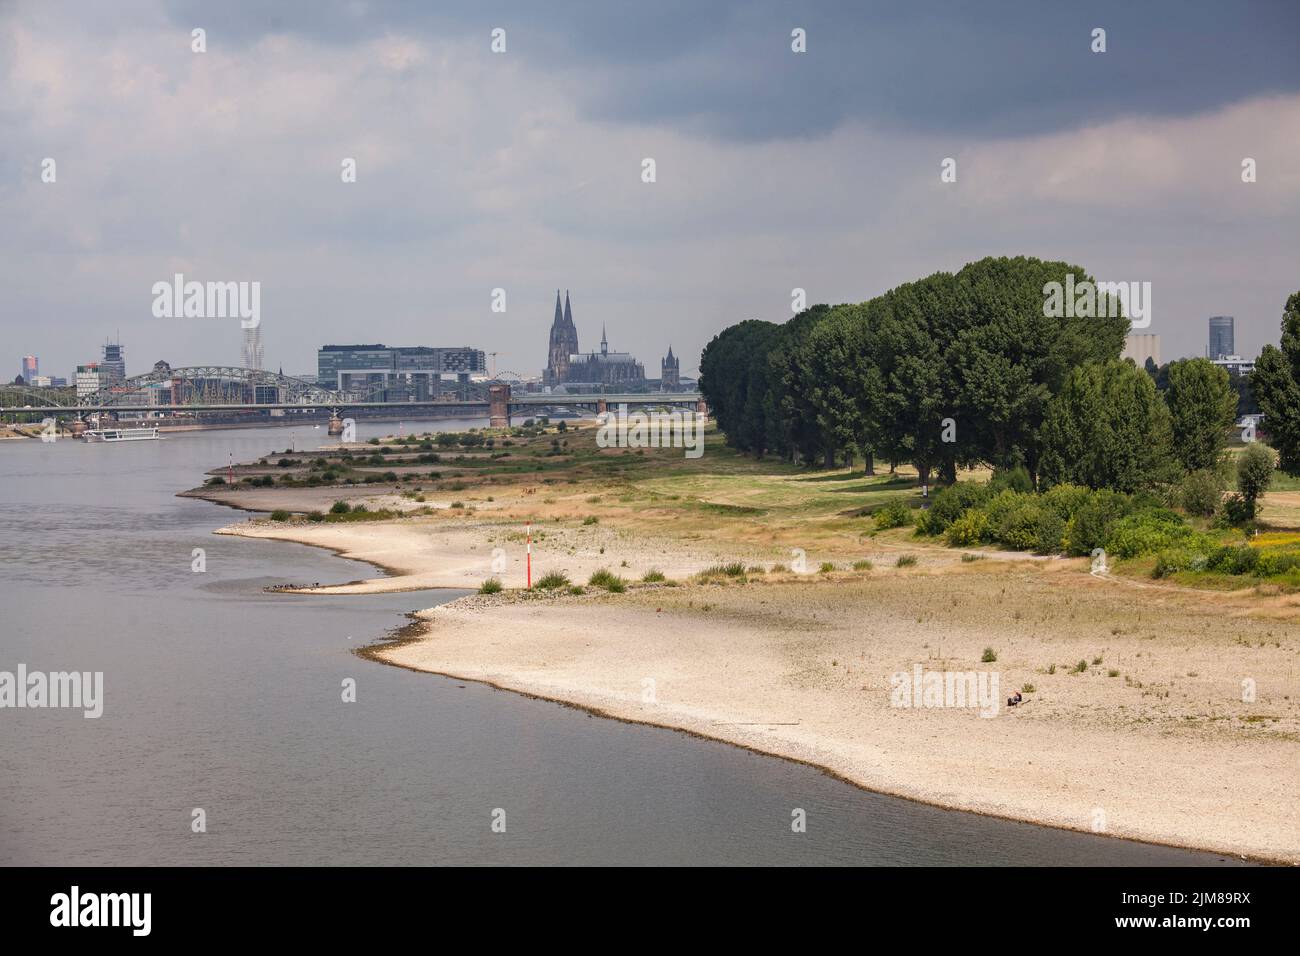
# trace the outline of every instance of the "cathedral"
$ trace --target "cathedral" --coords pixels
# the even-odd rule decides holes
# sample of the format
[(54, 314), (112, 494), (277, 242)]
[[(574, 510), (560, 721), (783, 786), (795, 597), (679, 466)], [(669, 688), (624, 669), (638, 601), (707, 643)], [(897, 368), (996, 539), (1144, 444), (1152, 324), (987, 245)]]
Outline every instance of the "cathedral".
[(543, 374), (543, 382), (545, 386), (594, 385), (630, 385), (643, 383), (645, 379), (644, 366), (628, 352), (610, 352), (603, 327), (600, 352), (580, 353), (567, 290), (561, 307), (560, 296), (557, 290), (554, 320), (550, 331), (547, 366)]

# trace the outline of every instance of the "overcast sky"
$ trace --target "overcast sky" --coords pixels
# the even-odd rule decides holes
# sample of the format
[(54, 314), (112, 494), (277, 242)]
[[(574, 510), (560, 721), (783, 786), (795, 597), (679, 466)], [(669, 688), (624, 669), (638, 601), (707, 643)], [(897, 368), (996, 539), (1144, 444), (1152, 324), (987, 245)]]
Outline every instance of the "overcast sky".
[[(908, 3), (655, 2), (351, 3), (0, 0), (0, 378), (17, 374), (21, 354), (39, 354), (43, 374), (67, 375), (119, 332), (132, 375), (165, 358), (175, 366), (241, 362), (238, 320), (153, 317), (151, 285), (178, 272), (195, 281), (260, 281), (265, 366), (313, 374), (319, 344), (472, 345), (497, 354), (496, 368), (536, 376), (543, 368), (556, 287), (570, 290), (581, 348), (597, 348), (603, 322), (613, 348), (635, 352), (654, 378), (670, 342), (692, 375), (701, 349), (722, 327), (747, 318), (788, 319), (793, 288), (806, 288), (809, 303), (861, 301), (902, 282), (993, 254), (1072, 260), (1104, 280), (1152, 282), (1153, 322), (1166, 358), (1204, 353), (1208, 315), (1236, 315), (1238, 352), (1252, 356), (1276, 338), (1284, 298), (1300, 285), (1300, 2)], [(939, 181), (944, 157), (957, 159), (957, 182)], [(1242, 158), (1256, 159), (1257, 183), (1242, 183)], [(357, 182), (340, 181), (343, 158), (356, 158)], [(807, 53), (791, 51), (792, 29), (806, 29)], [(506, 289), (506, 313), (491, 312), (492, 289)], [(1106, 53), (1090, 52), (1095, 27), (1106, 29)], [(656, 160), (657, 182), (641, 182), (643, 158)], [(206, 53), (191, 52), (193, 28), (206, 30)], [(506, 53), (491, 52), (493, 28), (505, 29)], [(44, 158), (56, 160), (56, 182), (41, 182)]]

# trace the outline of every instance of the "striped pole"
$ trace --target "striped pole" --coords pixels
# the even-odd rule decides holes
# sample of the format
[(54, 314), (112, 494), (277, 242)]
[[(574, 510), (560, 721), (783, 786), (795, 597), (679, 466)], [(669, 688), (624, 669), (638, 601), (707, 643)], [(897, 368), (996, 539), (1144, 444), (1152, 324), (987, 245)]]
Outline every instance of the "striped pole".
[(527, 556), (526, 560), (527, 572), (527, 587), (531, 590), (531, 520), (527, 524), (526, 540), (527, 544)]

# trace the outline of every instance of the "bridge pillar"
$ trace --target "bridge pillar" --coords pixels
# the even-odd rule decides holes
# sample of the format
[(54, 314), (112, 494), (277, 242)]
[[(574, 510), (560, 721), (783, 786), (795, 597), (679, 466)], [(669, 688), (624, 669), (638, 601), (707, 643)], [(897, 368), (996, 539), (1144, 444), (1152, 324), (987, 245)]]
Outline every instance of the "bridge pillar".
[(509, 383), (491, 383), (489, 387), (489, 425), (493, 428), (510, 428), (510, 409), (511, 387)]
[(339, 415), (337, 410), (334, 410), (328, 424), (327, 433), (330, 436), (339, 436), (343, 434), (344, 426), (343, 421)]
[(79, 437), (85, 433), (88, 429), (88, 424), (80, 417), (69, 424), (69, 430), (73, 437)]

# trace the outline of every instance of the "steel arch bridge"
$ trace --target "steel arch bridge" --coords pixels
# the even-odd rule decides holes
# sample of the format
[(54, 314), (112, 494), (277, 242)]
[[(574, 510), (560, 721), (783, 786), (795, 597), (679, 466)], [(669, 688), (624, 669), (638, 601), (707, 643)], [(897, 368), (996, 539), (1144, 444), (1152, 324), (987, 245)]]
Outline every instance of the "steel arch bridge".
[[(270, 371), (231, 366), (211, 366), (157, 367), (149, 372), (129, 377), (119, 383), (79, 397), (72, 393), (14, 385), (0, 386), (0, 396), (35, 400), (29, 404), (75, 411), (82, 408), (112, 408), (119, 405), (140, 405), (140, 392), (148, 387), (166, 384), (174, 390), (170, 405), (213, 404), (214, 396), (225, 397), (233, 390), (254, 390), (259, 387), (275, 388), (277, 397), (273, 404), (332, 407), (374, 400), (383, 388), (343, 390), (325, 388), (314, 382)], [(23, 411), (22, 406), (9, 404), (7, 411)], [(254, 407), (262, 403), (241, 401)]]

